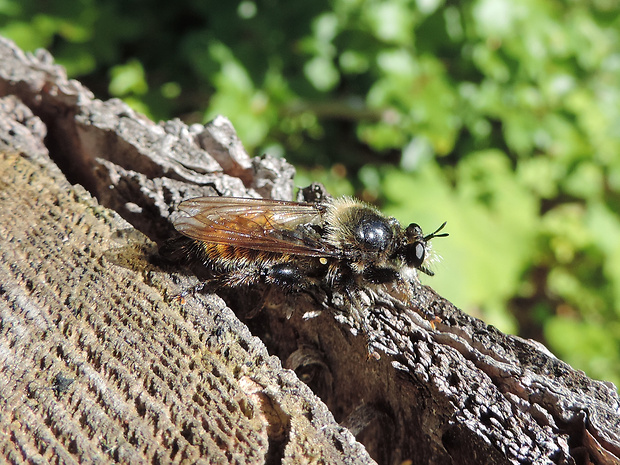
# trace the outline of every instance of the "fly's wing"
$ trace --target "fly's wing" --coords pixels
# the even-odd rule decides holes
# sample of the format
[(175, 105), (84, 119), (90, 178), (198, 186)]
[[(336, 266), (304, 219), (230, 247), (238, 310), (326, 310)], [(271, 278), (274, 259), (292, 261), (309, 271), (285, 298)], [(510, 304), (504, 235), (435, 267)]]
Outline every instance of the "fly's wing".
[(199, 241), (230, 245), (263, 251), (295, 255), (322, 257), (335, 257), (340, 255), (333, 247), (323, 241), (319, 234), (306, 225), (321, 225), (321, 210), (316, 204), (260, 199), (225, 197), (203, 197), (183, 201), (178, 208), (189, 216), (180, 217), (174, 221), (175, 228), (184, 235)]

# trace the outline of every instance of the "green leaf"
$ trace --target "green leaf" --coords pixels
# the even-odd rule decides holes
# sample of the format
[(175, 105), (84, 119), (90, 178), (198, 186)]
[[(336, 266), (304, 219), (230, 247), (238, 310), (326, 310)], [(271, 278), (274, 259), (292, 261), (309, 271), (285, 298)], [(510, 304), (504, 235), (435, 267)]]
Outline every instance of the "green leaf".
[(122, 65), (118, 65), (112, 68), (110, 73), (111, 79), (109, 86), (109, 90), (110, 94), (118, 97), (131, 94), (142, 95), (148, 91), (148, 85), (142, 64), (137, 59), (133, 59)]
[(583, 370), (590, 376), (601, 379), (606, 379), (620, 386), (620, 343), (620, 328), (617, 324), (604, 326), (583, 322), (568, 318), (554, 317), (547, 322), (544, 329), (545, 336), (549, 342), (552, 351), (572, 366)]

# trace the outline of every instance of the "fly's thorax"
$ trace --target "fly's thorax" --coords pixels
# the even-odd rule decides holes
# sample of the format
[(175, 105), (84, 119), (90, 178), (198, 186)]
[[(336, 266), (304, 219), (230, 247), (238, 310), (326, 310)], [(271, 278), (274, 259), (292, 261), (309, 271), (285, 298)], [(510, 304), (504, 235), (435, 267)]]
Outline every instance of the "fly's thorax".
[(393, 254), (397, 244), (400, 240), (401, 231), (399, 223), (394, 218), (388, 217), (372, 206), (352, 199), (348, 197), (344, 197), (335, 200), (329, 205), (325, 214), (325, 221), (326, 241), (349, 257), (362, 260), (366, 259), (373, 262), (382, 261)]

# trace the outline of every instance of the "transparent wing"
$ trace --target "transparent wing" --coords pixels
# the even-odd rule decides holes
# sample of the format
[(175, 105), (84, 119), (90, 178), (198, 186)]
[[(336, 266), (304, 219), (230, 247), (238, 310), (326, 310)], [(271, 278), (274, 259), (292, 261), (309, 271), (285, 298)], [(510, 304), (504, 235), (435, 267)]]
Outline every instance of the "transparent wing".
[(335, 257), (341, 255), (333, 247), (323, 241), (319, 233), (310, 226), (322, 224), (322, 212), (320, 206), (315, 204), (262, 199), (227, 197), (203, 197), (183, 201), (178, 208), (187, 214), (175, 220), (174, 225), (179, 232), (193, 239), (205, 242), (224, 244), (264, 251), (295, 255), (323, 257)]

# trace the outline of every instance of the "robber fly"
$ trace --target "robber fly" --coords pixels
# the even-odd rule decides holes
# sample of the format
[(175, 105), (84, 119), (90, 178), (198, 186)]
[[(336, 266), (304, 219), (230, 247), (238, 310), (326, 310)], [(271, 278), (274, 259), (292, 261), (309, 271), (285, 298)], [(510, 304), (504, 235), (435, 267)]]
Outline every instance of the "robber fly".
[(298, 291), (314, 286), (330, 289), (352, 287), (361, 289), (367, 286), (397, 281), (418, 270), (430, 275), (434, 274), (425, 265), (431, 239), (449, 235), (441, 232), (446, 223), (430, 234), (424, 235), (419, 225), (412, 223), (404, 229), (396, 219), (385, 215), (371, 205), (346, 197), (311, 203), (261, 199), (228, 197), (201, 197), (182, 202), (178, 209), (186, 214), (174, 219), (174, 225), (180, 233), (194, 240), (194, 248), (202, 262), (216, 274), (223, 284), (230, 286), (245, 286), (262, 283), (277, 285), (288, 291)]

